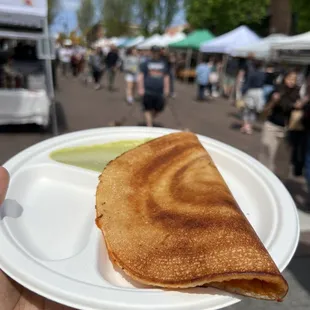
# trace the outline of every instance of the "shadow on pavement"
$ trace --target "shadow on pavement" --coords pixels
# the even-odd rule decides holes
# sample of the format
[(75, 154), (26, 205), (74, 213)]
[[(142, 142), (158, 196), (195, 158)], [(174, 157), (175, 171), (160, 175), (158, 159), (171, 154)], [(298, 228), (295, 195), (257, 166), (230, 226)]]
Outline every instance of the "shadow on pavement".
[(235, 119), (240, 120), (242, 119), (241, 115), (242, 116), (241, 112), (230, 112), (226, 114), (228, 115), (228, 116)]
[(36, 134), (40, 132), (44, 132), (43, 126), (42, 128), (41, 126), (34, 124), (19, 124), (13, 125), (9, 124), (11, 125), (0, 125), (0, 135), (1, 133), (6, 134), (14, 134), (19, 133), (17, 134), (28, 133), (32, 133)]
[[(158, 123), (154, 123), (153, 126), (154, 127), (164, 128), (166, 126), (161, 125), (163, 124)], [(140, 122), (136, 125), (138, 126), (141, 126), (146, 127), (147, 126), (145, 122)]]
[(310, 293), (310, 281), (309, 272), (310, 266), (309, 268), (310, 252), (310, 243), (309, 236), (310, 238), (310, 233), (306, 233), (309, 235), (305, 238), (302, 237), (302, 239), (309, 239), (307, 243), (305, 240), (303, 240), (300, 242), (297, 250), (294, 257), (289, 265), (287, 269), (291, 272), (296, 280), (306, 291)]
[(310, 212), (310, 208), (308, 204), (309, 200), (309, 194), (307, 190), (305, 180), (301, 177), (298, 178), (298, 180), (288, 179), (283, 182), (286, 187), (292, 196), (296, 204), (297, 208), (305, 212)]
[[(55, 105), (56, 109), (57, 121), (58, 129), (59, 133), (62, 133), (68, 130), (68, 125), (67, 118), (64, 111), (62, 104), (60, 102), (56, 102)], [(51, 119), (50, 126), (50, 130), (52, 130), (52, 123), (51, 125), (52, 120)], [(51, 116), (52, 114), (52, 110), (50, 114)]]

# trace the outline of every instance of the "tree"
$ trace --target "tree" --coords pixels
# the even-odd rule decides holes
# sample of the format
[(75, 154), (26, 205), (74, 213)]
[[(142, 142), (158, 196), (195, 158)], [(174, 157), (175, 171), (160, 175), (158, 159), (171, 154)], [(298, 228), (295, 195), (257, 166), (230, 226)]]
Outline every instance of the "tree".
[(59, 32), (59, 36), (57, 40), (58, 43), (63, 44), (64, 40), (66, 40), (68, 38), (66, 34), (63, 32), (61, 32), (60, 34)]
[(153, 2), (157, 2), (156, 7), (157, 7), (156, 14), (156, 19), (158, 26), (158, 32), (163, 33), (165, 30), (171, 23), (174, 17), (177, 10), (178, 10), (179, 2), (178, 0), (158, 0)]
[(101, 23), (99, 22), (97, 23), (91, 27), (90, 28), (86, 33), (85, 35), (86, 39), (86, 43), (89, 45), (95, 41), (102, 38), (104, 35), (104, 31)]
[(292, 8), (292, 9), (296, 16), (297, 24), (297, 31), (300, 33), (304, 32), (309, 31), (310, 27), (310, 4), (309, 0), (291, 0)]
[(271, 4), (270, 7), (271, 11), (270, 32), (273, 33), (279, 33), (290, 34), (291, 30), (292, 16), (291, 5), (290, 0), (271, 0)]
[(136, 0), (135, 3), (136, 12), (136, 16), (141, 28), (142, 34), (147, 37), (151, 34), (151, 26), (155, 19), (156, 15), (156, 9), (157, 1), (151, 0)]
[(105, 0), (103, 4), (103, 14), (102, 12), (103, 20), (103, 24), (106, 30), (106, 34), (108, 37), (115, 36), (119, 36), (129, 34), (130, 30), (130, 26), (132, 18), (133, 12), (133, 8), (134, 0)]
[(91, 26), (93, 22), (95, 10), (94, 5), (92, 0), (82, 0), (79, 10), (77, 12), (78, 24), (81, 31), (85, 36), (86, 32)]
[(216, 34), (221, 34), (233, 29), (241, 24), (250, 22), (253, 23), (258, 22), (266, 16), (268, 7), (270, 2), (269, 0), (185, 0), (185, 4), (187, 19), (191, 26), (195, 28), (208, 28)]
[(53, 23), (54, 19), (59, 8), (59, 0), (48, 0), (48, 23), (49, 25)]

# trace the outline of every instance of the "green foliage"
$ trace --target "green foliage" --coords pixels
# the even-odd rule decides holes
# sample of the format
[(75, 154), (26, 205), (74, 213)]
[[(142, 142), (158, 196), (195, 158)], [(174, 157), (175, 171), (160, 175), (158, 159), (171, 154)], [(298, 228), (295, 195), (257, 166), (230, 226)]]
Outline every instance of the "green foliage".
[(80, 29), (83, 34), (87, 33), (86, 32), (92, 24), (93, 23), (94, 15), (94, 9), (95, 11), (94, 5), (92, 0), (82, 0), (79, 10), (77, 12), (78, 24)]
[(155, 1), (157, 9), (156, 10), (156, 20), (158, 27), (158, 29), (157, 29), (159, 33), (163, 33), (165, 30), (171, 23), (175, 14), (178, 9), (179, 0), (157, 0)]
[(57, 41), (59, 41), (57, 42), (61, 44), (69, 37), (63, 32), (62, 32), (58, 34), (60, 35), (59, 36)]
[(136, 9), (136, 17), (141, 28), (141, 31), (143, 35), (147, 37), (151, 34), (152, 30), (151, 31), (151, 26), (155, 19), (156, 13), (156, 9), (157, 1), (151, 0), (135, 0), (134, 4)]
[(59, 8), (59, 0), (49, 0), (47, 1), (48, 7), (48, 23), (51, 24), (53, 23), (55, 16)]
[(293, 11), (297, 16), (297, 31), (300, 33), (310, 31), (310, 1), (308, 0), (291, 0), (292, 7)]
[(105, 0), (103, 4), (103, 10), (102, 14), (103, 18), (103, 24), (106, 30), (106, 34), (108, 37), (115, 36), (127, 35), (130, 31), (130, 26), (132, 18), (133, 12), (133, 8), (134, 0)]
[(205, 28), (210, 29), (217, 34), (221, 34), (233, 29), (243, 23), (255, 23), (261, 21), (266, 15), (268, 6), (271, 0), (185, 0), (185, 4), (188, 21), (192, 27), (201, 29)]
[[(178, 9), (180, 0), (136, 0), (135, 3), (136, 13), (136, 17), (140, 25), (142, 34), (146, 36), (150, 35), (154, 32), (164, 33), (165, 29), (169, 26), (172, 21), (174, 16)], [(155, 27), (151, 27), (155, 24)]]

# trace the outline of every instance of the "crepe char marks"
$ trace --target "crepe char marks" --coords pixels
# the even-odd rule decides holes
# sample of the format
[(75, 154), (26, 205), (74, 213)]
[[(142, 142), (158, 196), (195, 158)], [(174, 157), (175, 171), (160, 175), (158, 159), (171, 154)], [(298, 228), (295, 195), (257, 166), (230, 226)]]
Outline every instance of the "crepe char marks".
[(280, 300), (287, 294), (288, 286), (269, 254), (242, 212), (210, 156), (193, 133), (174, 133), (151, 141), (125, 153), (107, 165), (100, 177), (96, 198), (97, 225), (103, 232), (110, 259), (127, 274), (135, 280), (148, 285), (169, 288), (186, 288), (200, 286), (211, 286), (230, 292), (261, 299)]

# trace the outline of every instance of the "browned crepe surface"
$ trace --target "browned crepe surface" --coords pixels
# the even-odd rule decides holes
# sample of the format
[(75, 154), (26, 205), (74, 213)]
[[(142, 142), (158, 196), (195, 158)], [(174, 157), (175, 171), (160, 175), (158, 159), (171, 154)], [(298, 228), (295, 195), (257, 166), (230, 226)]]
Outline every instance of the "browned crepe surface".
[(148, 142), (122, 155), (110, 163), (101, 174), (96, 196), (97, 224), (103, 233), (110, 257), (114, 263), (121, 267), (132, 278), (144, 284), (169, 288), (186, 288), (206, 285), (216, 287), (227, 291), (257, 298), (279, 300), (287, 294), (288, 286), (275, 264), (236, 202), (229, 189), (210, 156), (193, 133), (175, 133)]

